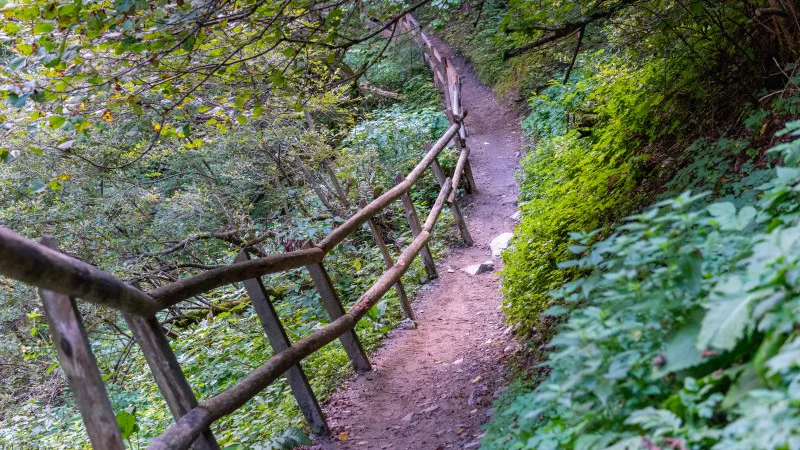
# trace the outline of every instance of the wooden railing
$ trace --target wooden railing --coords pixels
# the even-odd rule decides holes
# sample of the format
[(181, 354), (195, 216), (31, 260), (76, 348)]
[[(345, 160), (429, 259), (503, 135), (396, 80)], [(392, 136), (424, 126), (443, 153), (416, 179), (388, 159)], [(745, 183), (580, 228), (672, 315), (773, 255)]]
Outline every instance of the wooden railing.
[[(115, 450), (125, 448), (119, 429), (74, 298), (120, 311), (144, 355), (176, 423), (150, 443), (149, 449), (219, 449), (209, 427), (212, 422), (235, 411), (285, 373), (293, 393), (312, 431), (322, 434), (329, 432), (324, 415), (300, 365), (301, 360), (338, 338), (358, 373), (369, 371), (371, 366), (354, 330), (357, 323), (392, 287), (396, 288), (405, 314), (413, 319), (413, 312), (400, 279), (417, 255), (422, 254), (425, 267), (431, 277), (436, 277), (436, 266), (426, 245), (445, 203), (449, 205), (465, 242), (471, 246), (472, 240), (454, 197), (463, 176), (468, 193), (476, 190), (469, 163), (459, 77), (433, 46), (412, 17), (404, 15), (394, 30), (406, 33), (423, 46), (437, 85), (443, 90), (446, 109), (451, 125), (435, 144), (426, 146), (426, 155), (405, 177), (399, 175), (395, 186), (368, 204), (361, 204), (361, 209), (316, 244), (310, 243), (300, 250), (253, 259), (243, 250), (230, 265), (206, 271), (146, 292), (90, 265), (60, 253), (53, 238), (44, 237), (39, 244), (0, 226), (0, 274), (38, 287), (54, 345), (94, 448)], [(156, 313), (189, 298), (235, 282), (243, 283), (275, 354), (261, 366), (232, 387), (198, 404), (156, 317)], [(332, 323), (291, 344), (259, 278), (265, 275), (303, 267), (307, 268)], [(323, 264), (326, 255), (353, 232), (367, 223), (382, 252), (387, 269), (350, 309), (345, 311)], [(398, 198), (402, 202), (414, 239), (393, 262), (373, 218)], [(429, 167), (442, 188), (424, 223), (420, 223), (408, 193)], [(460, 152), (453, 179), (446, 178), (436, 157), (452, 140)]]

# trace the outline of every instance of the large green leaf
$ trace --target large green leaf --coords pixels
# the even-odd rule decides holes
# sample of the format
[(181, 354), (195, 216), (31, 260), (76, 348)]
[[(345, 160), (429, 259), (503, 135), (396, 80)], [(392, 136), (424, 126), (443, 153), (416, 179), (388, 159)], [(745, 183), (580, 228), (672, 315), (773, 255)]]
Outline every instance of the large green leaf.
[(763, 297), (764, 291), (749, 292), (740, 279), (735, 277), (731, 277), (717, 285), (712, 298), (712, 302), (704, 319), (698, 337), (697, 348), (703, 350), (711, 348), (728, 351), (733, 349), (737, 343), (744, 335), (746, 329), (751, 323), (751, 306), (753, 301)]

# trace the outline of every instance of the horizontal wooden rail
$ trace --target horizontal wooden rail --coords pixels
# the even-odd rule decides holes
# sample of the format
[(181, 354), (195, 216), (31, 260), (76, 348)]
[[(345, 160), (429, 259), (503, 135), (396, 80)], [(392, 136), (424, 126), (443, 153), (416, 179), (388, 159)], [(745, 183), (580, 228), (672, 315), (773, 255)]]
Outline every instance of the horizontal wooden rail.
[(196, 275), (176, 281), (147, 292), (153, 298), (158, 302), (161, 310), (191, 297), (214, 289), (218, 287), (259, 277), (267, 274), (276, 273), (321, 262), (324, 258), (326, 252), (319, 248), (308, 248), (236, 263), (222, 267), (205, 271)]
[(143, 292), (117, 279), (110, 274), (78, 260), (51, 249), (41, 244), (23, 237), (5, 228), (0, 227), (0, 274), (46, 290), (73, 297), (77, 297), (97, 304), (111, 307), (126, 312), (142, 315), (152, 315), (160, 309), (159, 304), (152, 298)]
[(228, 284), (321, 262), (326, 254), (356, 229), (410, 189), (441, 151), (459, 131), (459, 124), (454, 122), (425, 156), (408, 175), (406, 179), (373, 201), (334, 230), (319, 243), (317, 247), (274, 255), (238, 263), (206, 271), (149, 291), (145, 293), (88, 264), (54, 251), (34, 241), (22, 237), (0, 226), (0, 274), (19, 280), (31, 285), (129, 313), (145, 316), (152, 316), (157, 312), (194, 296)]
[(185, 450), (206, 429), (216, 420), (235, 411), (268, 386), (285, 372), (305, 358), (352, 329), (401, 277), (408, 269), (413, 260), (430, 239), (431, 232), (436, 223), (452, 187), (451, 180), (447, 178), (420, 233), (403, 251), (393, 266), (386, 271), (379, 279), (344, 315), (306, 337), (298, 341), (287, 349), (273, 356), (265, 363), (231, 388), (203, 402), (182, 417), (165, 432), (152, 441), (147, 449), (154, 450)]

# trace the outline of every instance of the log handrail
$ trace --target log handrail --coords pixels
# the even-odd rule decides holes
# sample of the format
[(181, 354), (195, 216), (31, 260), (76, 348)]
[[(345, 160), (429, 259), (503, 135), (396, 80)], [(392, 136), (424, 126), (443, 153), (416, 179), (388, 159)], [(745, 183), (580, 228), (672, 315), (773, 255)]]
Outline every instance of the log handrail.
[(237, 263), (205, 271), (146, 292), (141, 291), (88, 264), (50, 249), (36, 242), (20, 236), (0, 226), (0, 273), (28, 284), (125, 312), (145, 316), (149, 316), (189, 298), (225, 285), (321, 262), (329, 252), (355, 230), (409, 190), (458, 131), (460, 126), (458, 121), (452, 125), (408, 175), (405, 180), (371, 202), (336, 228), (313, 248), (293, 251)]
[(176, 422), (164, 433), (151, 442), (147, 449), (154, 450), (172, 450), (185, 449), (214, 421), (235, 411), (247, 401), (259, 393), (295, 364), (334, 340), (355, 326), (409, 268), (410, 264), (430, 238), (432, 230), (445, 203), (452, 185), (446, 182), (442, 188), (421, 232), (401, 254), (393, 266), (384, 272), (377, 282), (341, 317), (322, 328), (299, 340), (286, 350), (275, 355), (252, 373), (227, 390), (203, 402)]
[[(431, 44), (414, 18), (407, 14), (396, 23), (425, 49), (426, 59), (431, 67), (435, 84), (442, 89), (450, 125), (432, 147), (426, 143), (426, 153), (413, 169), (392, 188), (359, 210), (318, 242), (299, 250), (248, 260), (238, 259), (232, 264), (203, 272), (145, 292), (116, 278), (111, 274), (24, 237), (0, 226), (0, 274), (40, 288), (46, 304), (50, 296), (72, 297), (120, 311), (134, 330), (134, 337), (145, 350), (148, 364), (157, 365), (160, 390), (166, 387), (169, 406), (177, 420), (168, 430), (154, 439), (147, 448), (161, 450), (180, 450), (188, 448), (205, 432), (205, 447), (216, 448), (216, 443), (208, 427), (216, 420), (235, 411), (306, 357), (345, 334), (360, 348), (354, 330), (357, 323), (393, 286), (397, 286), (413, 260), (425, 248), (444, 205), (448, 203), (466, 243), (473, 243), (454, 198), (463, 172), (474, 190), (470, 174), (464, 122), (467, 112), (461, 105), (460, 81), (455, 71)], [(305, 267), (325, 273), (322, 264), (326, 255), (351, 234), (395, 201), (406, 195), (430, 166), (441, 187), (433, 206), (421, 228), (415, 214), (411, 218), (414, 238), (394, 262), (384, 253), (388, 268), (346, 313), (335, 292), (329, 292), (330, 301), (336, 303), (337, 310), (330, 323), (291, 345), (281, 344), (274, 355), (253, 372), (228, 389), (198, 404), (157, 324), (156, 313), (191, 297), (237, 282), (254, 282), (264, 275)], [(452, 140), (460, 152), (453, 178), (445, 178), (436, 158)], [(113, 417), (98, 418), (84, 413), (88, 428), (96, 429), (114, 422)], [(94, 377), (85, 391), (105, 393), (104, 383)], [(98, 371), (93, 358), (87, 357), (87, 369)], [(369, 370), (369, 362), (361, 349), (364, 370)], [(404, 305), (408, 317), (414, 317), (409, 305)], [(317, 402), (312, 392), (306, 392), (310, 397), (309, 404)], [(77, 315), (72, 322), (80, 323), (79, 311), (73, 307)], [(88, 407), (78, 402), (81, 412)], [(90, 357), (88, 340), (84, 339)], [(319, 420), (325, 420), (320, 411)]]

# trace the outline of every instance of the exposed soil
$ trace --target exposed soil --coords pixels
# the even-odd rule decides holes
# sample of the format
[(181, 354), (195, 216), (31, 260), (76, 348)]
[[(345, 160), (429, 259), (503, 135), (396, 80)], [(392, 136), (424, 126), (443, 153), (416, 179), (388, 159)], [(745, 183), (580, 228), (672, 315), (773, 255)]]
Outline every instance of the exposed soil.
[[(438, 262), (439, 279), (425, 287), (413, 304), (419, 325), (416, 329), (396, 329), (372, 358), (374, 371), (352, 379), (333, 396), (326, 409), (329, 424), (333, 431), (332, 437), (319, 439), (314, 449), (441, 449), (478, 448), (482, 425), (490, 418), (492, 402), (502, 391), (507, 383), (505, 359), (517, 350), (510, 328), (504, 325), (498, 276), (492, 273), (470, 276), (459, 269), (490, 260), (489, 242), (500, 233), (512, 231), (518, 188), (513, 175), (523, 143), (517, 117), (511, 109), (500, 104), (488, 88), (480, 84), (471, 68), (445, 44), (433, 37), (434, 43), (462, 77), (462, 95), (464, 107), (468, 110), (467, 124), (471, 163), (479, 192), (461, 199), (467, 223), (475, 244), (468, 248), (453, 248), (448, 258)], [(495, 269), (500, 270), (501, 262), (495, 259)]]

